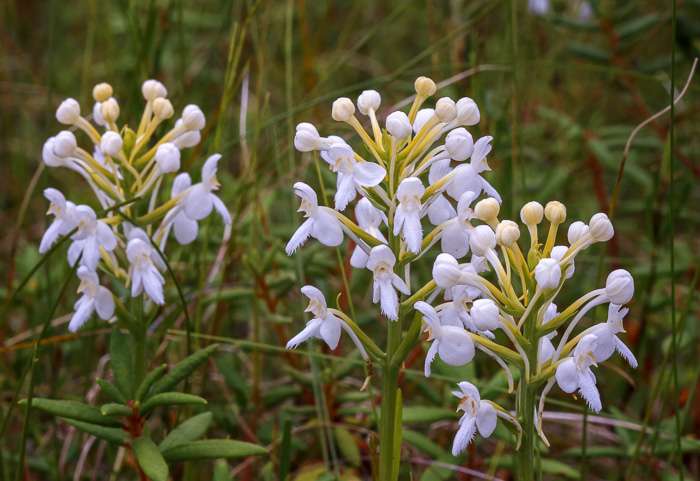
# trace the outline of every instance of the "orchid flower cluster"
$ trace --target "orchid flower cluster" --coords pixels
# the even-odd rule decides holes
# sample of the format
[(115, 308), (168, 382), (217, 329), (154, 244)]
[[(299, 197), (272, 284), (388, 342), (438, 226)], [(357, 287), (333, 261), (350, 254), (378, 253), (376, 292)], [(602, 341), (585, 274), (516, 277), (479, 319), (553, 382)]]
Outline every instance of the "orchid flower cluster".
[[(120, 109), (110, 84), (100, 83), (93, 88), (94, 105), (91, 113), (95, 126), (82, 116), (79, 103), (71, 97), (62, 102), (56, 112), (57, 120), (70, 128), (48, 139), (42, 149), (43, 162), (50, 167), (65, 167), (78, 173), (92, 189), (99, 211), (88, 205), (76, 205), (55, 188), (47, 188), (43, 193), (50, 202), (49, 214), (55, 217), (41, 240), (39, 253), (46, 253), (61, 236), (70, 236), (71, 243), (67, 253), (69, 265), (74, 266), (78, 262), (77, 274), (81, 281), (78, 291), (82, 295), (75, 305), (75, 311), (69, 323), (69, 330), (75, 332), (96, 312), (101, 319), (110, 320), (121, 303), (100, 281), (100, 272), (125, 283), (134, 298), (143, 294), (149, 303), (164, 304), (165, 262), (161, 256), (171, 232), (180, 245), (190, 244), (197, 237), (198, 223), (216, 209), (227, 225), (231, 223), (230, 213), (214, 192), (220, 187), (216, 177), (219, 154), (209, 157), (202, 169), (200, 182), (193, 185), (190, 175), (186, 172), (180, 173), (182, 149), (196, 146), (201, 141), (201, 131), (205, 126), (205, 116), (197, 105), (187, 105), (172, 128), (155, 142), (150, 142), (157, 128), (175, 114), (164, 84), (150, 79), (141, 86), (146, 105), (137, 130), (118, 125)], [(89, 148), (79, 147), (74, 130), (82, 130), (93, 145)], [(173, 177), (169, 199), (161, 203), (159, 193), (169, 177)]]
[[(457, 456), (478, 432), (488, 438), (501, 417), (532, 450), (532, 435), (541, 415), (546, 394), (555, 383), (568, 394), (578, 390), (595, 412), (602, 409), (593, 368), (617, 351), (634, 367), (634, 356), (618, 337), (626, 310), (621, 307), (631, 299), (635, 285), (628, 271), (618, 270), (609, 275), (605, 287), (591, 291), (563, 310), (554, 303), (566, 280), (574, 275), (576, 255), (593, 244), (611, 239), (614, 227), (605, 214), (595, 214), (588, 225), (575, 221), (568, 229), (568, 245), (557, 245), (557, 234), (566, 219), (566, 208), (556, 200), (544, 206), (532, 201), (521, 210), (521, 219), (529, 232), (530, 244), (526, 250), (519, 247), (520, 227), (511, 220), (499, 220), (501, 197), (487, 180), (492, 137), (485, 136), (475, 140), (467, 129), (480, 121), (480, 112), (474, 100), (466, 97), (455, 101), (444, 96), (431, 108), (422, 108), (425, 101), (436, 92), (435, 82), (422, 76), (415, 81), (416, 95), (409, 112), (390, 112), (382, 129), (377, 117), (382, 99), (377, 91), (364, 91), (355, 103), (344, 97), (333, 102), (332, 118), (348, 125), (359, 135), (362, 145), (356, 146), (335, 135), (322, 137), (312, 123), (299, 123), (293, 143), (300, 152), (318, 152), (338, 178), (333, 207), (321, 205), (312, 187), (300, 181), (293, 185), (306, 219), (289, 241), (286, 250), (290, 256), (311, 236), (326, 246), (339, 246), (347, 236), (355, 246), (349, 263), (355, 268), (373, 272), (373, 301), (387, 320), (388, 342), (384, 351), (343, 312), (328, 307), (322, 291), (310, 285), (302, 288), (314, 317), (286, 347), (291, 348), (312, 337), (321, 338), (334, 350), (344, 330), (365, 359), (379, 363), (384, 372), (384, 384), (392, 377), (386, 373), (399, 368), (425, 329), (429, 346), (425, 361), (425, 376), (429, 378), (435, 357), (454, 367), (470, 363), (478, 349), (497, 361), (507, 373), (510, 393), (515, 389), (511, 368), (520, 371), (515, 416), (507, 409), (482, 398), (474, 384), (464, 381), (454, 393), (460, 400), (458, 409), (464, 412), (452, 451)], [(423, 286), (415, 286), (410, 267), (436, 246), (441, 250), (432, 268), (433, 279)], [(608, 320), (572, 337), (574, 327), (593, 306), (610, 303)], [(550, 228), (542, 245), (538, 236), (538, 226), (546, 216)], [(395, 406), (384, 406), (392, 390), (383, 390), (382, 424)], [(385, 450), (383, 437), (393, 438), (392, 426), (380, 432), (380, 456)], [(544, 385), (538, 410), (534, 404), (535, 391)], [(365, 130), (355, 111), (367, 117), (369, 129)], [(345, 213), (354, 202), (354, 217)]]

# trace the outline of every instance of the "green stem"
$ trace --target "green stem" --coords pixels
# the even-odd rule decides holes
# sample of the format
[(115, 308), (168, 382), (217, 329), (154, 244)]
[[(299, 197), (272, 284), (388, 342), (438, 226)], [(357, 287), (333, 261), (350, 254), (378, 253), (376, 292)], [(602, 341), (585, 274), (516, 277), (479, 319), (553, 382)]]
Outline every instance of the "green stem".
[(395, 445), (400, 436), (396, 436), (397, 432), (396, 422), (398, 379), (401, 366), (393, 366), (392, 359), (398, 349), (401, 338), (401, 320), (388, 322), (387, 359), (383, 367), (382, 394), (379, 433), (380, 439), (380, 458), (379, 479), (387, 481), (396, 481), (394, 474), (398, 475), (398, 470), (394, 471), (394, 466), (399, 461), (394, 459)]
[(143, 309), (143, 298), (140, 296), (132, 299), (131, 307), (133, 316), (136, 321), (134, 328), (131, 332), (134, 342), (134, 378), (135, 386), (139, 386), (145, 377), (148, 363), (146, 358), (147, 346), (147, 325)]

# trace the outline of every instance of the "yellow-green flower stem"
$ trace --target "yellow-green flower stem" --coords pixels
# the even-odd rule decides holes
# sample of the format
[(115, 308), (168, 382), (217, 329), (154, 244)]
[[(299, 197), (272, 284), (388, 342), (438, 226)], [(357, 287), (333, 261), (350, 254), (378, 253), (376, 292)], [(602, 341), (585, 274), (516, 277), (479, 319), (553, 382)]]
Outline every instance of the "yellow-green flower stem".
[[(519, 329), (528, 318), (533, 308), (544, 291), (538, 287), (534, 295), (530, 304), (526, 309), (517, 325)], [(532, 325), (536, 327), (536, 323), (534, 321)]]
[(373, 132), (375, 143), (378, 147), (380, 151), (384, 152), (382, 133), (378, 123), (374, 109), (370, 108), (368, 112), (368, 116), (369, 116)]
[[(510, 310), (516, 312), (522, 312), (522, 308), (515, 304), (508, 298), (497, 288), (494, 285), (484, 278), (476, 274), (468, 272), (463, 272), (461, 276), (469, 278), (488, 289), (492, 297), (496, 299)], [(473, 286), (479, 288), (477, 284)]]
[(137, 183), (141, 183), (142, 181), (141, 175), (139, 173), (128, 161), (122, 149), (118, 158), (119, 164), (125, 168), (133, 176)]
[(407, 299), (401, 303), (400, 308), (405, 311), (410, 310), (416, 302), (423, 299), (433, 291), (437, 286), (434, 280), (431, 280), (425, 285), (417, 291)]
[(392, 136), (391, 139), (389, 169), (388, 177), (389, 175), (389, 196), (394, 197), (395, 193), (395, 175), (397, 158), (397, 139)]
[(544, 368), (538, 374), (534, 376), (530, 379), (530, 384), (536, 387), (538, 387), (544, 383), (553, 376), (555, 375), (557, 369), (566, 359), (561, 359), (556, 362), (552, 365), (550, 360), (546, 363)]
[(90, 138), (93, 143), (100, 146), (101, 136), (99, 133), (86, 119), (81, 116), (80, 115), (74, 125), (84, 131)]
[(179, 200), (183, 198), (189, 191), (189, 189), (181, 193), (175, 197), (170, 199), (165, 203), (156, 209), (149, 213), (143, 216), (136, 219), (137, 225), (145, 225), (150, 224), (157, 220), (161, 217), (167, 214), (167, 212), (175, 206)]
[(143, 147), (148, 142), (155, 131), (162, 121), (159, 117), (153, 117), (149, 122), (144, 133), (139, 137), (137, 135), (137, 141), (131, 153), (130, 157), (129, 162), (132, 163), (135, 156)]
[(535, 248), (537, 246), (538, 242), (538, 235), (537, 224), (528, 224), (527, 226), (530, 236), (530, 243), (531, 247), (530, 248), (531, 250)]
[(570, 262), (580, 251), (592, 245), (595, 241), (590, 233), (585, 235), (575, 243), (571, 245), (560, 262), (560, 266), (562, 266), (566, 263)]
[(421, 106), (425, 101), (428, 97), (417, 94), (413, 102), (410, 110), (408, 115), (410, 123), (413, 124), (416, 116)]
[(596, 289), (583, 296), (573, 303), (566, 309), (555, 317), (545, 325), (540, 327), (538, 331), (539, 336), (542, 337), (556, 330), (568, 320), (580, 308), (589, 300), (605, 292), (604, 289)]
[(522, 346), (527, 345), (528, 341), (524, 338), (517, 327), (506, 317), (501, 315), (499, 318), (502, 323), (506, 327), (508, 332), (515, 338), (514, 344), (518, 344)]
[(398, 259), (401, 267), (417, 259), (425, 253), (430, 246), (437, 240), (437, 236), (441, 233), (443, 229), (454, 222), (454, 219), (450, 219), (436, 227), (428, 234), (424, 237), (421, 246), (421, 252), (417, 254), (407, 251), (402, 252), (400, 257)]
[(497, 415), (509, 421), (517, 430), (519, 434), (518, 439), (516, 446), (516, 450), (519, 449), (522, 438), (522, 428), (515, 418), (509, 412), (499, 405), (492, 401), (482, 399), (480, 403), (487, 403), (493, 406), (497, 410)]
[(386, 361), (386, 355), (359, 327), (351, 318), (341, 311), (333, 308), (328, 308), (328, 311), (344, 320), (357, 336), (369, 355), (373, 357), (374, 361), (380, 363)]
[(555, 242), (559, 224), (551, 223), (547, 238), (542, 254), (543, 257), (549, 257), (550, 254)]
[(112, 199), (118, 202), (122, 202), (125, 200), (119, 193), (116, 189), (114, 185), (104, 180), (99, 174), (99, 173), (93, 170), (87, 170), (87, 174), (93, 182), (99, 186), (102, 191)]
[(374, 141), (369, 136), (356, 117), (353, 115), (346, 123), (353, 127), (363, 141), (363, 142), (381, 166), (385, 167), (382, 157), (378, 154), (376, 145)]
[(151, 100), (148, 100), (144, 109), (144, 111), (137, 130), (136, 135), (137, 138), (142, 135), (146, 127), (150, 121), (152, 113), (152, 106), (153, 104)]
[(466, 331), (467, 333), (474, 342), (479, 344), (499, 355), (503, 359), (519, 369), (524, 370), (525, 366), (521, 355), (514, 351), (498, 344), (485, 337), (468, 331)]
[(94, 159), (92, 155), (80, 147), (77, 147), (76, 151), (77, 151), (79, 158), (89, 163), (89, 165), (102, 174), (110, 176), (114, 174), (108, 170)]
[[(402, 162), (402, 167), (411, 163), (414, 158), (419, 158), (436, 140), (441, 135), (444, 124), (440, 123), (429, 131), (418, 143), (411, 146), (411, 142), (404, 150), (408, 150), (408, 155)], [(423, 128), (429, 127), (427, 123)], [(419, 139), (417, 135), (415, 139)]]
[[(434, 161), (434, 159), (444, 152), (445, 147), (441, 145), (442, 146), (435, 147), (430, 153), (423, 157), (419, 164), (415, 168), (415, 170), (411, 171), (412, 167), (415, 163), (415, 161), (408, 165), (403, 168), (400, 176), (401, 180), (402, 180), (409, 175), (416, 177), (420, 176), (425, 170), (431, 166)], [(445, 159), (449, 157), (444, 157)]]
[[(130, 157), (129, 162), (137, 167), (140, 167), (146, 164), (155, 154), (158, 147), (162, 144), (168, 142), (178, 135), (187, 131), (186, 127), (182, 124), (177, 127), (173, 128), (170, 132), (166, 133), (152, 148), (139, 158), (135, 160), (134, 159), (141, 147), (135, 146)], [(148, 138), (144, 141), (147, 142)]]

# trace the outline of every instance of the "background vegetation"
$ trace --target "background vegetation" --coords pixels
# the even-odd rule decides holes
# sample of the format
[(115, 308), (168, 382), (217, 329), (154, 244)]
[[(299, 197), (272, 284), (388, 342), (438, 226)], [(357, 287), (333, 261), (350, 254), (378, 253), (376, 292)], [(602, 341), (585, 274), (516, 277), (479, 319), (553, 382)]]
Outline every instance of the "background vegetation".
[[(296, 179), (333, 189), (334, 179), (292, 148), (295, 124), (311, 120), (323, 134), (347, 134), (347, 128), (330, 120), (331, 101), (372, 87), (383, 94), (383, 113), (412, 94), (414, 78), (425, 74), (442, 83), (436, 98), (471, 96), (481, 108), (482, 120), (472, 133), (494, 136), (489, 180), (504, 196), (504, 212), (515, 218), (524, 202), (558, 200), (568, 205), (568, 222), (588, 219), (595, 212), (614, 212), (615, 238), (580, 255), (576, 267), (579, 284), (570, 301), (598, 286), (614, 267), (631, 270), (638, 287), (626, 322), (629, 344), (641, 363), (635, 371), (615, 357), (600, 366), (598, 377), (605, 409), (600, 417), (586, 414), (584, 404), (554, 389), (544, 423), (552, 448), (540, 446), (543, 479), (700, 479), (700, 399), (696, 391), (700, 368), (697, 286), (698, 274), (700, 95), (696, 78), (676, 107), (675, 138), (670, 142), (670, 115), (662, 115), (638, 132), (621, 171), (626, 143), (635, 126), (669, 105), (672, 73), (672, 2), (597, 0), (586, 17), (585, 2), (552, 0), (548, 14), (533, 14), (526, 2), (450, 0), (334, 1), (211, 0), (126, 2), (3, 1), (0, 7), (0, 274), (2, 305), (39, 259), (38, 244), (48, 221), (42, 190), (50, 185), (65, 191), (75, 202), (88, 201), (91, 195), (69, 170), (45, 169), (40, 159), (43, 141), (61, 129), (53, 112), (63, 98), (76, 97), (86, 111), (94, 83), (111, 82), (124, 119), (137, 123), (143, 103), (139, 85), (149, 77), (166, 84), (177, 113), (188, 103), (198, 103), (209, 120), (202, 143), (182, 159), (197, 170), (209, 153), (220, 152), (221, 195), (234, 216), (233, 228), (225, 231), (218, 220), (206, 220), (196, 243), (168, 254), (186, 294), (196, 346), (222, 343), (220, 351), (192, 381), (192, 391), (207, 398), (216, 420), (211, 435), (255, 442), (270, 447), (271, 457), (235, 463), (190, 463), (172, 471), (174, 479), (278, 479), (289, 473), (295, 480), (370, 479), (369, 454), (377, 390), (358, 391), (367, 373), (346, 339), (334, 353), (318, 342), (289, 353), (282, 346), (306, 321), (300, 287), (309, 282), (321, 288), (369, 328), (380, 317), (367, 289), (371, 273), (346, 271), (353, 298), (346, 296), (339, 263), (347, 267), (349, 256), (312, 242), (292, 258), (282, 248), (300, 221), (291, 187)], [(468, 379), (497, 402), (506, 383), (490, 360), (478, 357), (467, 369), (454, 369), (436, 362), (432, 379), (422, 377), (423, 348), (416, 349), (402, 381), (405, 408), (404, 479), (509, 479), (510, 436), (501, 426), (492, 438), (478, 441), (459, 459), (448, 454), (458, 419), (450, 393), (456, 381)], [(19, 381), (33, 353), (33, 343), (70, 271), (62, 253), (45, 264), (12, 303), (0, 326), (0, 413), (9, 419), (2, 442), (3, 478), (14, 472), (23, 426), (22, 410), (9, 402), (28, 388)], [(95, 318), (74, 336), (67, 329), (78, 280), (61, 302), (39, 354), (35, 396), (105, 403), (94, 379), (108, 376), (108, 325)], [(25, 479), (126, 479), (134, 474), (115, 450), (35, 410), (30, 419)], [(184, 318), (174, 290), (151, 330), (152, 365), (184, 358)], [(700, 46), (700, 1), (678, 1), (675, 65), (675, 89), (682, 90)], [(171, 412), (153, 429), (166, 429), (178, 413)]]

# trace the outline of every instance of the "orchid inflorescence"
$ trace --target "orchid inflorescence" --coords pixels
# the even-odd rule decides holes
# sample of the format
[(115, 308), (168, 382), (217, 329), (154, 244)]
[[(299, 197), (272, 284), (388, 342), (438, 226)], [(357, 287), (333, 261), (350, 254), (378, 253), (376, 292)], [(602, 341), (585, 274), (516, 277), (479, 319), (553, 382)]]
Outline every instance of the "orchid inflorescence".
[[(298, 124), (293, 144), (301, 152), (317, 152), (338, 176), (333, 208), (320, 205), (315, 190), (301, 181), (293, 185), (306, 218), (285, 248), (290, 255), (311, 236), (327, 246), (339, 246), (346, 235), (356, 245), (350, 261), (353, 267), (373, 271), (373, 301), (391, 324), (407, 318), (409, 313), (419, 310), (418, 327), (402, 330), (401, 359), (388, 361), (391, 352), (384, 353), (343, 311), (328, 308), (321, 290), (306, 285), (301, 291), (312, 300), (309, 308), (315, 315), (304, 330), (287, 344), (289, 349), (312, 337), (323, 339), (334, 350), (343, 329), (347, 332), (366, 360), (400, 365), (423, 327), (430, 345), (425, 360), (425, 376), (429, 377), (435, 356), (453, 367), (470, 363), (478, 349), (494, 359), (506, 370), (510, 393), (515, 389), (511, 367), (521, 372), (518, 391), (542, 388), (537, 414), (532, 403), (525, 410), (519, 400), (515, 416), (495, 403), (482, 399), (477, 388), (469, 382), (459, 383), (460, 410), (465, 411), (452, 449), (455, 456), (464, 449), (477, 432), (488, 438), (500, 417), (521, 433), (537, 426), (542, 439), (541, 420), (545, 398), (556, 382), (568, 394), (577, 390), (595, 412), (603, 408), (592, 367), (609, 358), (616, 350), (635, 368), (637, 360), (617, 335), (623, 331), (622, 319), (628, 310), (621, 307), (633, 297), (634, 283), (630, 274), (622, 269), (611, 272), (604, 287), (586, 294), (564, 309), (554, 303), (566, 280), (574, 276), (576, 255), (593, 244), (609, 240), (615, 231), (606, 214), (595, 214), (587, 225), (577, 220), (568, 227), (568, 245), (556, 243), (566, 218), (566, 206), (554, 200), (545, 206), (531, 201), (522, 208), (520, 216), (529, 233), (529, 245), (522, 249), (518, 244), (522, 233), (517, 222), (499, 219), (501, 197), (484, 176), (490, 169), (487, 160), (493, 138), (487, 135), (474, 141), (467, 128), (480, 122), (480, 111), (472, 99), (439, 98), (434, 108), (421, 108), (426, 99), (436, 92), (435, 82), (422, 76), (415, 83), (416, 95), (408, 114), (398, 111), (389, 114), (382, 129), (376, 116), (382, 100), (377, 91), (364, 91), (357, 100), (357, 110), (369, 119), (367, 132), (356, 115), (356, 106), (348, 97), (333, 102), (332, 119), (348, 124), (360, 136), (362, 151), (339, 136), (322, 137), (311, 123)], [(411, 266), (438, 244), (441, 252), (434, 262), (431, 281), (417, 289), (412, 283)], [(573, 336), (573, 330), (594, 306), (609, 303), (608, 320)], [(546, 238), (540, 240), (538, 227), (545, 217), (549, 224)], [(358, 197), (353, 218), (343, 213)]]
[[(74, 204), (55, 188), (47, 188), (43, 193), (51, 203), (48, 213), (56, 216), (41, 240), (39, 253), (47, 253), (60, 236), (72, 235), (67, 259), (72, 267), (79, 261), (77, 272), (81, 282), (78, 292), (83, 295), (76, 303), (68, 329), (76, 331), (96, 312), (101, 319), (110, 320), (121, 303), (108, 289), (100, 284), (99, 272), (106, 274), (114, 280), (124, 281), (134, 298), (144, 293), (149, 302), (161, 305), (165, 302), (163, 289), (166, 266), (160, 253), (164, 252), (171, 229), (178, 244), (189, 244), (196, 238), (199, 221), (216, 209), (227, 225), (232, 221), (225, 204), (213, 193), (220, 187), (215, 175), (220, 154), (210, 156), (202, 168), (201, 182), (193, 185), (190, 175), (185, 172), (175, 175), (181, 168), (181, 150), (199, 144), (206, 117), (196, 105), (187, 105), (172, 128), (155, 142), (151, 140), (158, 126), (172, 117), (174, 110), (163, 84), (155, 80), (147, 80), (141, 88), (146, 104), (136, 132), (126, 125), (118, 126), (120, 109), (110, 84), (100, 83), (94, 87), (92, 117), (96, 127), (82, 116), (79, 103), (71, 97), (62, 102), (55, 113), (58, 122), (71, 127), (46, 140), (42, 151), (43, 161), (48, 167), (65, 167), (78, 173), (92, 189), (101, 210), (106, 212), (106, 217), (100, 219), (92, 206)], [(161, 201), (158, 193), (169, 173), (174, 176), (169, 199)], [(82, 130), (94, 146), (88, 149), (80, 147), (74, 134), (75, 129)]]

